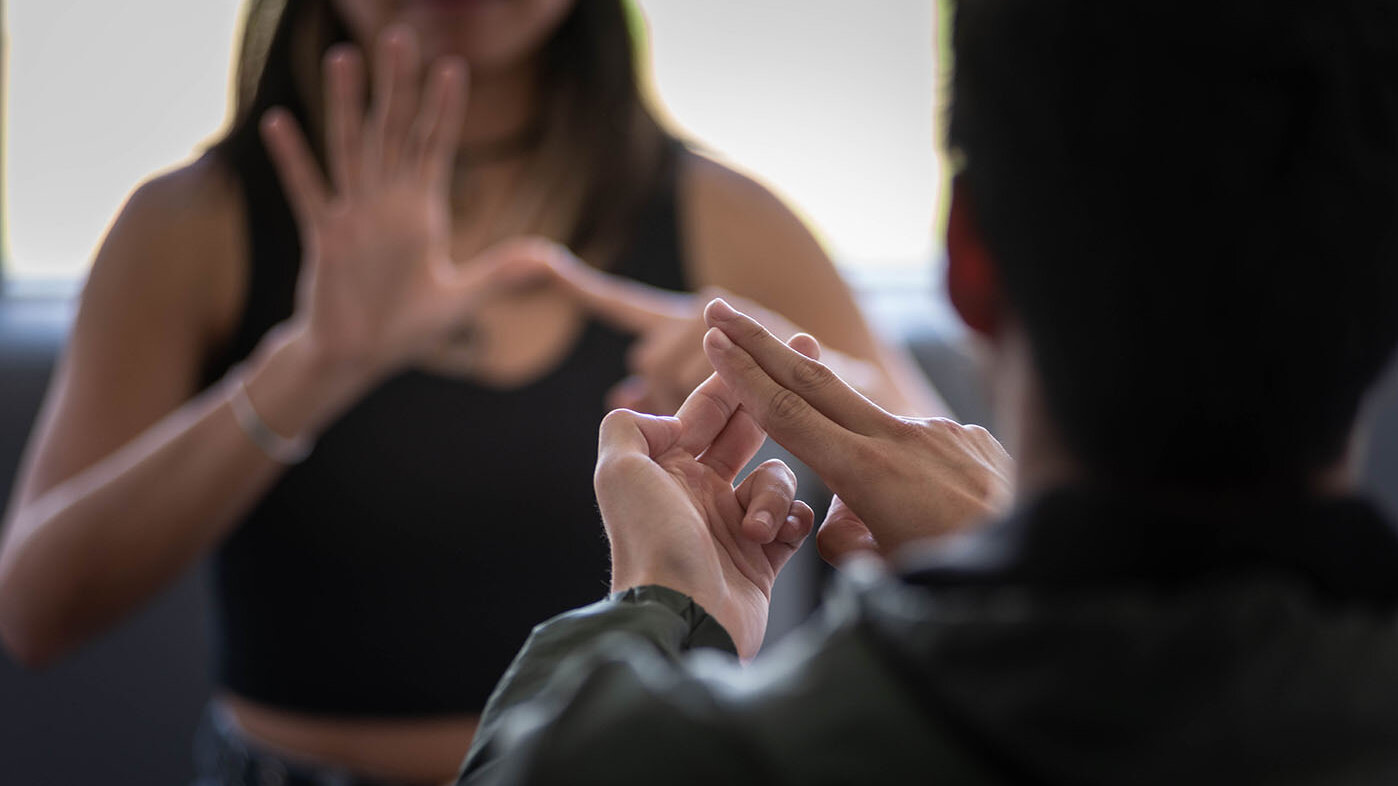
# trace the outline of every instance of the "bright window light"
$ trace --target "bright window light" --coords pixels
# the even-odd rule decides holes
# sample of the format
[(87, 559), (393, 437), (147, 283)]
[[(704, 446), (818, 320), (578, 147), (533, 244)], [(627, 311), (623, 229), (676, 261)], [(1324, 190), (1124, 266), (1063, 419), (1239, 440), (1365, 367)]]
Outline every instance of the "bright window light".
[(134, 185), (153, 172), (182, 162), (217, 133), (226, 115), (232, 45), (240, 4), (237, 0), (145, 0), (126, 4), (101, 0), (11, 0), (5, 4), (9, 50), (7, 83), (6, 220), (9, 248), (6, 272), (20, 278), (65, 278), (83, 275), (106, 226)]
[(934, 210), (939, 184), (939, 166), (934, 151), (934, 0), (801, 0), (638, 0), (650, 24), (655, 89), (674, 122), (702, 144), (776, 189), (824, 240), (828, 251), (846, 268), (927, 268), (933, 251)]
[[(926, 267), (932, 252), (932, 227), (939, 166), (933, 154), (933, 3), (929, 0), (883, 0), (867, 3), (844, 0), (637, 0), (649, 23), (655, 90), (664, 110), (679, 128), (710, 150), (774, 187), (810, 223), (840, 263), (849, 267)], [(9, 274), (21, 279), (81, 277), (107, 224), (134, 185), (151, 173), (186, 161), (217, 134), (227, 114), (230, 62), (241, 4), (238, 0), (144, 0), (131, 4), (102, 0), (13, 0), (5, 4), (9, 42), (6, 198)]]

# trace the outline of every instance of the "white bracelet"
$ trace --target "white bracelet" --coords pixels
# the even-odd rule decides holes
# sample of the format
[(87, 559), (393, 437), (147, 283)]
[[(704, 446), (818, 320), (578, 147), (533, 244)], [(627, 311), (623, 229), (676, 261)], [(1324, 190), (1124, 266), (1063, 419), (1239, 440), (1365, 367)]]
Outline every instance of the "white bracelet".
[(311, 452), (314, 443), (302, 436), (295, 438), (286, 438), (275, 432), (262, 418), (256, 410), (250, 398), (245, 384), (240, 375), (235, 385), (230, 400), (230, 404), (234, 417), (241, 429), (251, 442), (272, 460), (285, 465), (294, 465), (304, 460)]

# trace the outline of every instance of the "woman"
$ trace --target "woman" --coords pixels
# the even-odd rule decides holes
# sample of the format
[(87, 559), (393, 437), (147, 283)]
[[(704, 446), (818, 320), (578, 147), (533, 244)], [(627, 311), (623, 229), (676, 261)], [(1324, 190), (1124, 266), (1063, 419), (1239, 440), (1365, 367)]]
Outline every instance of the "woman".
[[(25, 462), (0, 550), (0, 636), (25, 663), (46, 663), (114, 622), (212, 551), (218, 686), (209, 778), (234, 783), (277, 769), (423, 784), (450, 778), (465, 751), (487, 694), (533, 623), (602, 594), (607, 563), (590, 485), (597, 425), (608, 401), (663, 411), (703, 375), (697, 299), (666, 292), (718, 285), (762, 304), (782, 333), (798, 323), (835, 349), (833, 364), (866, 368), (866, 392), (893, 410), (927, 410), (936, 404), (892, 355), (877, 345), (827, 259), (798, 221), (761, 187), (681, 147), (661, 130), (638, 97), (624, 6), (616, 0), (289, 0), (253, 3), (243, 43), (235, 121), (224, 139), (195, 163), (146, 183), (133, 194), (98, 252), (71, 337)], [(566, 242), (587, 264), (539, 241), (506, 239), (526, 232)], [(790, 481), (770, 469), (755, 482), (786, 488)], [(367, 116), (361, 85), (374, 74)]]

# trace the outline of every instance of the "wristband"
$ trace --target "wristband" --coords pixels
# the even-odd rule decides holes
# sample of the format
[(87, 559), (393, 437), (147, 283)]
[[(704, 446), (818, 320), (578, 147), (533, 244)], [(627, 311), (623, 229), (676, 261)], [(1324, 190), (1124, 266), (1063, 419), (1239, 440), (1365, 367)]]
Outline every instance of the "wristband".
[(302, 462), (310, 453), (314, 444), (304, 437), (286, 438), (275, 432), (262, 418), (255, 409), (240, 374), (229, 401), (236, 422), (247, 438), (270, 459), (284, 465), (292, 465)]

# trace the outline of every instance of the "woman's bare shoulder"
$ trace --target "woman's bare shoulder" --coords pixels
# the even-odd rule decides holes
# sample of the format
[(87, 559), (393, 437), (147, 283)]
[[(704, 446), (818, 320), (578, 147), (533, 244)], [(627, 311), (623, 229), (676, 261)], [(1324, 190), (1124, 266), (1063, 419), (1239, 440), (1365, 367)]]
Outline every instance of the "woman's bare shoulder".
[(737, 216), (751, 214), (754, 221), (781, 216), (795, 218), (780, 198), (755, 178), (699, 151), (687, 150), (681, 157), (679, 184), (681, 198), (697, 209)]
[(680, 168), (678, 192), (689, 263), (696, 280), (732, 288), (746, 284), (757, 290), (767, 289), (767, 282), (791, 273), (829, 265), (828, 257), (805, 224), (783, 200), (754, 178), (700, 153), (686, 153)]
[(187, 325), (198, 327), (211, 342), (230, 329), (242, 302), (246, 261), (245, 222), (240, 187), (230, 168), (214, 155), (206, 153), (193, 161), (147, 179), (133, 190), (99, 247), (84, 295), (85, 300), (112, 296), (128, 300), (135, 297), (168, 315), (171, 308), (185, 313)]
[(155, 174), (138, 184), (130, 195), (119, 219), (156, 224), (164, 228), (162, 234), (169, 231), (194, 236), (220, 226), (231, 227), (242, 211), (238, 182), (231, 169), (221, 158), (212, 153), (205, 153), (192, 161)]

